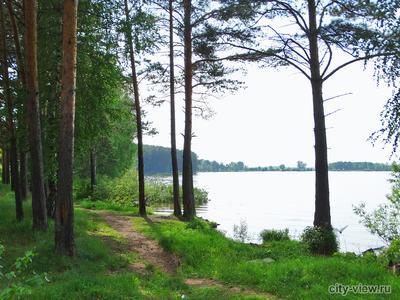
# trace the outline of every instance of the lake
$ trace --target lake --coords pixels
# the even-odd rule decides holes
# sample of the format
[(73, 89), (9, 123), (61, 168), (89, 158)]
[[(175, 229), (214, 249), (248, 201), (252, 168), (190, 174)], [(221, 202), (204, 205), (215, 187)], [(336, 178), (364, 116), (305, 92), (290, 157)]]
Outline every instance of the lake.
[[(194, 186), (208, 190), (210, 201), (205, 205), (197, 208), (197, 215), (221, 224), (217, 227), (228, 236), (232, 238), (234, 225), (238, 225), (242, 222), (246, 222), (252, 242), (260, 242), (258, 235), (264, 229), (281, 229), (288, 228), (291, 236), (297, 239), (305, 227), (312, 225), (314, 210), (314, 172), (209, 172), (199, 173), (194, 176)], [(330, 188), (332, 225), (336, 228), (342, 228), (348, 226), (339, 236), (341, 251), (352, 251), (358, 253), (372, 247), (376, 247), (384, 245), (380, 239), (370, 234), (359, 222), (359, 217), (354, 214), (352, 207), (364, 201), (369, 210), (386, 201), (386, 196), (390, 191), (390, 172), (329, 172)], [(171, 213), (170, 209), (163, 208), (156, 211), (156, 213)]]

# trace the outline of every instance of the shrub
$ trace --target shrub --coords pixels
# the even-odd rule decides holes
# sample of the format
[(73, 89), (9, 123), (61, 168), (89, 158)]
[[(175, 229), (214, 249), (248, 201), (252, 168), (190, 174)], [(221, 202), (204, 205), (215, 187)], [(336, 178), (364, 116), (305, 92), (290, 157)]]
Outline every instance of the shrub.
[(94, 190), (91, 195), (91, 199), (94, 200), (102, 200), (104, 201), (110, 199), (111, 191), (112, 193), (113, 184), (113, 180), (106, 176), (102, 176), (98, 178), (98, 182)]
[[(89, 179), (76, 179), (74, 183), (74, 197), (79, 200), (88, 200), (109, 202), (117, 204), (118, 206), (125, 207), (137, 206), (138, 202), (138, 185), (137, 172), (133, 170), (129, 170), (120, 177), (111, 179), (111, 178), (104, 176), (99, 176), (97, 185), (93, 192), (91, 188)], [(160, 204), (166, 204), (168, 205), (173, 203), (173, 189), (171, 184), (167, 184), (157, 179), (146, 178), (145, 196), (148, 206)], [(208, 195), (207, 191), (198, 188), (194, 188), (194, 194), (196, 205), (202, 205), (208, 201)]]
[(337, 238), (332, 228), (324, 227), (313, 227), (309, 226), (311, 227), (306, 227), (301, 236), (301, 241), (305, 243), (311, 253), (319, 255), (331, 255), (338, 251), (338, 243)]
[(400, 215), (400, 165), (393, 164), (392, 169), (392, 177), (390, 181), (392, 184), (392, 189), (391, 194), (387, 196), (388, 203), (381, 204), (374, 210), (370, 213), (366, 211), (365, 202), (353, 207), (353, 212), (361, 218), (360, 222), (373, 234), (378, 236), (388, 244), (393, 240), (400, 240), (400, 220), (398, 216)]
[(263, 230), (260, 234), (260, 236), (264, 244), (265, 243), (271, 241), (275, 241), (290, 240), (289, 234), (289, 230), (287, 228), (285, 229), (280, 230), (272, 229), (267, 229)]
[(147, 204), (150, 205), (156, 203), (161, 203), (172, 204), (173, 202), (173, 190), (172, 185), (168, 185), (156, 179), (151, 179), (146, 182), (146, 191), (145, 189)]
[(399, 264), (400, 262), (400, 240), (393, 240), (388, 248), (384, 253), (384, 255), (388, 262), (395, 264)]
[(194, 219), (187, 223), (186, 228), (191, 229), (206, 229), (210, 228), (209, 224), (205, 221), (199, 218), (194, 218)]
[(239, 241), (243, 243), (250, 241), (251, 238), (250, 237), (248, 230), (248, 226), (246, 222), (247, 221), (241, 220), (239, 225), (234, 225), (233, 231), (234, 233), (234, 239)]
[(194, 187), (194, 193), (195, 201), (197, 205), (201, 205), (206, 204), (209, 200), (208, 196), (208, 192), (206, 190)]
[(1, 263), (1, 260), (5, 250), (4, 246), (0, 243), (0, 280), (4, 280), (6, 286), (0, 290), (0, 299), (18, 299), (22, 296), (31, 294), (31, 286), (38, 286), (43, 284), (47, 278), (39, 275), (34, 272), (29, 272), (29, 268), (35, 255), (34, 251), (28, 251), (21, 257), (17, 258), (13, 265), (11, 270), (5, 271)]
[(138, 200), (138, 191), (137, 174), (134, 170), (130, 170), (126, 172), (120, 177), (112, 180), (111, 185), (111, 192), (108, 200), (124, 205), (128, 205), (137, 204)]
[(77, 179), (79, 180), (74, 180), (74, 198), (79, 199), (86, 199), (91, 198), (92, 190), (91, 192), (90, 181), (87, 179)]

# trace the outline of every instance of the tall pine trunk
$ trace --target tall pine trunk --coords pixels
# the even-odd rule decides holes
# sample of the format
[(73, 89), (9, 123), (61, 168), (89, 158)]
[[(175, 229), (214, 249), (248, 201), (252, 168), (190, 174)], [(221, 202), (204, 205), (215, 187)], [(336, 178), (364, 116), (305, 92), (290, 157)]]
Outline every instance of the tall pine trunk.
[(92, 193), (94, 191), (97, 184), (97, 163), (95, 149), (93, 148), (91, 148), (90, 153), (90, 169), (91, 185), (91, 189)]
[(10, 182), (10, 173), (9, 154), (9, 150), (8, 150), (4, 148), (2, 150), (2, 183), (5, 184), (9, 184)]
[(17, 145), (14, 123), (13, 103), (12, 98), (10, 87), (8, 60), (7, 62), (8, 57), (6, 39), (4, 15), (3, 1), (0, 1), (0, 22), (1, 44), (1, 59), (3, 75), (3, 93), (5, 97), (6, 101), (7, 115), (7, 121), (8, 129), (10, 140), (10, 150), (11, 170), (12, 184), (14, 188), (16, 208), (16, 220), (21, 221), (24, 216), (22, 203), (20, 183), (18, 164)]
[(10, 184), (11, 179), (10, 166), (11, 165), (10, 160), (10, 150), (8, 149), (6, 150), (5, 151), (5, 160), (6, 158), (5, 165), (5, 184)]
[(40, 117), (39, 100), (38, 76), (37, 55), (37, 0), (25, 1), (25, 22), (26, 26), (25, 35), (25, 44), (27, 71), (26, 74), (26, 88), (28, 96), (27, 103), (29, 138), (31, 158), (32, 203), (33, 229), (43, 230), (47, 230), (47, 221), (46, 202), (44, 186), (43, 161)]
[(1, 148), (2, 162), (1, 161), (2, 167), (2, 184), (5, 184), (5, 152), (4, 148)]
[(145, 189), (144, 169), (143, 146), (142, 128), (141, 113), (139, 91), (138, 82), (134, 52), (133, 43), (132, 31), (130, 18), (129, 13), (128, 1), (124, 0), (126, 22), (127, 26), (126, 31), (126, 40), (128, 48), (129, 53), (132, 76), (133, 89), (134, 93), (134, 102), (136, 118), (137, 133), (138, 147), (137, 155), (138, 163), (138, 173), (139, 195), (139, 214), (142, 216), (146, 216)]
[(174, 32), (173, 23), (173, 0), (169, 0), (169, 29), (170, 59), (170, 98), (171, 138), (171, 158), (172, 166), (173, 188), (173, 193), (174, 215), (177, 216), (181, 216), (182, 214), (180, 203), (179, 178), (179, 175), (177, 159), (176, 139), (175, 110), (175, 86), (174, 63), (174, 41), (173, 36)]
[(56, 183), (52, 180), (48, 180), (46, 196), (47, 217), (50, 218), (54, 219), (55, 217), (55, 207), (57, 192), (57, 188)]
[(323, 82), (320, 72), (320, 67), (318, 43), (318, 35), (315, 0), (308, 0), (309, 22), (309, 33), (310, 55), (311, 77), (312, 94), (313, 100), (315, 146), (315, 154), (316, 186), (315, 203), (314, 226), (331, 228), (330, 204), (329, 197), (328, 163), (327, 150), (327, 143), (325, 119), (322, 90)]
[(192, 96), (193, 92), (192, 79), (193, 75), (192, 54), (192, 42), (191, 5), (191, 0), (183, 0), (184, 8), (184, 66), (185, 88), (185, 123), (184, 138), (183, 161), (182, 183), (183, 195), (184, 217), (187, 221), (193, 219), (195, 215), (195, 206), (193, 190), (193, 178), (191, 150), (192, 130)]
[[(16, 58), (17, 66), (18, 78), (20, 81), (24, 90), (26, 89), (26, 76), (25, 71), (22, 54), (19, 37), (19, 32), (15, 16), (15, 13), (12, 5), (12, 1), (10, 0), (6, 0), (6, 3), (10, 20), (14, 43), (15, 49)], [(31, 23), (29, 24), (25, 24), (27, 30), (34, 30), (28, 26), (33, 24)], [(35, 0), (29, 1), (24, 0), (29, 4), (29, 6), (33, 5), (29, 2), (31, 2), (35, 3), (36, 1)], [(26, 3), (24, 3), (24, 13), (26, 13)], [(25, 23), (26, 21), (26, 15), (25, 17)], [(27, 46), (26, 44), (25, 47)]]
[[(14, 43), (17, 67), (18, 78), (21, 83), (24, 93), (26, 90), (26, 79), (19, 38), (19, 33), (17, 24), (11, 0), (6, 0), (6, 4), (10, 22)], [(27, 183), (26, 160), (26, 151), (21, 148), (19, 152), (20, 162), (19, 170), (20, 174), (21, 197), (24, 201), (27, 196)], [(22, 107), (22, 122), (18, 125), (24, 129), (26, 129), (25, 112), (25, 103)], [(25, 144), (24, 138), (19, 145)], [(25, 146), (19, 146), (22, 148)]]
[(21, 197), (24, 200), (26, 200), (28, 192), (28, 188), (27, 171), (27, 153), (24, 151), (20, 151), (20, 162), (19, 166), (20, 170), (19, 169), (20, 175)]
[(56, 251), (60, 254), (74, 255), (74, 225), (73, 190), (73, 161), (74, 139), (75, 98), (76, 88), (76, 70), (77, 48), (77, 16), (78, 0), (64, 0), (63, 25), (63, 64), (62, 81), (61, 104), (61, 115), (59, 144), (57, 192), (55, 219), (55, 243)]

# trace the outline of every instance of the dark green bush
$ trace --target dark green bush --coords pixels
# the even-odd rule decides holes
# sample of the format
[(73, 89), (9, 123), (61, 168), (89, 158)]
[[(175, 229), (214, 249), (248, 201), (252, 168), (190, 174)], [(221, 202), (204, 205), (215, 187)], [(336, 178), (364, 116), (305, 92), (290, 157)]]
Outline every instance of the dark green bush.
[(301, 236), (301, 241), (305, 243), (309, 249), (311, 253), (318, 255), (331, 255), (338, 251), (338, 243), (337, 238), (332, 228), (322, 227), (313, 227), (309, 226), (311, 227), (306, 227)]
[(290, 240), (289, 234), (289, 230), (287, 228), (285, 229), (280, 230), (274, 229), (267, 229), (263, 230), (260, 234), (260, 236), (264, 244), (265, 243), (271, 241), (275, 241)]
[(393, 240), (392, 242), (391, 240), (390, 246), (385, 251), (383, 254), (386, 259), (387, 259), (388, 263), (390, 262), (396, 264), (400, 263), (400, 240)]
[(191, 229), (209, 229), (210, 227), (210, 225), (205, 221), (199, 218), (194, 218), (193, 220), (187, 223), (186, 228)]
[(90, 181), (87, 179), (77, 179), (79, 180), (74, 180), (74, 198), (79, 199), (86, 199), (91, 198), (92, 190), (91, 192)]

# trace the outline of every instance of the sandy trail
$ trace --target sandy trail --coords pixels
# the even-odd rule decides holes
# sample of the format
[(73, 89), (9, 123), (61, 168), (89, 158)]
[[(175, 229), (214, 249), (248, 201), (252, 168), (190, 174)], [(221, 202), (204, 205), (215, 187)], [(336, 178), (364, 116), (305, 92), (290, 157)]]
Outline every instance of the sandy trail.
[[(160, 269), (164, 272), (170, 275), (175, 275), (180, 263), (180, 259), (175, 255), (165, 251), (156, 241), (143, 235), (135, 230), (131, 221), (132, 217), (124, 216), (107, 211), (92, 211), (106, 221), (109, 226), (121, 234), (127, 241), (126, 249), (137, 253), (141, 260), (151, 264)], [(212, 279), (202, 278), (190, 278), (185, 280), (185, 284), (192, 286), (201, 288), (204, 287), (206, 288), (213, 287), (221, 289), (230, 293), (237, 293), (256, 296), (267, 299), (278, 299), (277, 297), (267, 293), (263, 293), (252, 289), (230, 286)], [(140, 273), (144, 273), (147, 265), (143, 262), (136, 262), (131, 264), (130, 268)], [(157, 217), (151, 217), (150, 222), (156, 221)]]

